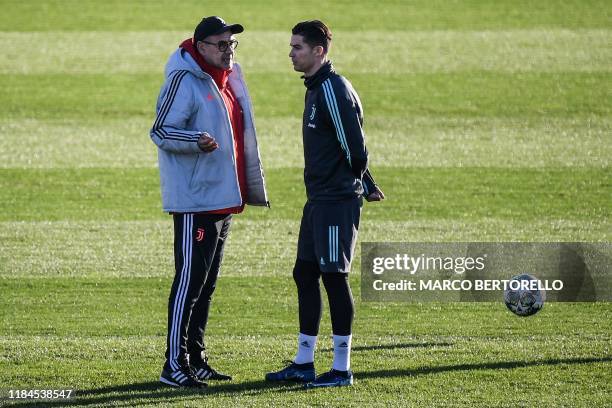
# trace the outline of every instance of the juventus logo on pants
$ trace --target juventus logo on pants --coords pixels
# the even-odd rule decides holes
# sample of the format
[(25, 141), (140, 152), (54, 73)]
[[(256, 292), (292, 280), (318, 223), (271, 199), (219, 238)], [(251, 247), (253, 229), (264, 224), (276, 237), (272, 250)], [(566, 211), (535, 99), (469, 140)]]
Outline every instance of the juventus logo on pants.
[(205, 232), (203, 228), (198, 228), (196, 234), (196, 241), (201, 242), (204, 238), (204, 234)]

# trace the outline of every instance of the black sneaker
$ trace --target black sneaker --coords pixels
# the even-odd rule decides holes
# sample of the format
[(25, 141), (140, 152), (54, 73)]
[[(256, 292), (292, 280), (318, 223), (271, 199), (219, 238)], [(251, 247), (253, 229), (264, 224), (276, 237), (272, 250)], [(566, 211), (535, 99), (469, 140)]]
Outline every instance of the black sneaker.
[(304, 382), (313, 381), (315, 378), (315, 370), (314, 363), (296, 364), (295, 362), (291, 362), (288, 366), (279, 371), (267, 373), (265, 377), (266, 381), (295, 381)]
[(160, 382), (175, 387), (203, 388), (207, 386), (207, 384), (198, 379), (189, 365), (181, 365), (178, 370), (173, 370), (166, 364), (165, 364), (160, 377)]
[(208, 363), (208, 357), (203, 358), (191, 357), (190, 360), (190, 365), (194, 373), (199, 380), (215, 380), (226, 381), (233, 380), (231, 376), (217, 371), (211, 367)]

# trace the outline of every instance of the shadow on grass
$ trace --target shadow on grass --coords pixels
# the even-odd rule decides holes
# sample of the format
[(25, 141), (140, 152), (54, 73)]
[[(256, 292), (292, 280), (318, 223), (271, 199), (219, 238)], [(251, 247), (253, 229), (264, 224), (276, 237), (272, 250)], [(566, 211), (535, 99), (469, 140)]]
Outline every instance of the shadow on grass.
[(499, 362), (451, 365), (445, 366), (424, 367), (413, 369), (380, 370), (365, 372), (359, 372), (355, 374), (356, 379), (397, 377), (408, 376), (418, 376), (427, 375), (445, 372), (479, 370), (487, 370), (510, 369), (537, 366), (551, 366), (565, 364), (582, 364), (608, 362), (612, 361), (612, 357), (603, 357), (599, 358), (580, 358), (554, 359), (527, 361), (513, 361)]
[[(393, 344), (389, 344), (366, 346), (355, 346), (351, 348), (352, 352), (368, 351), (377, 350), (400, 349), (421, 348), (434, 347), (438, 346), (443, 347), (448, 347), (453, 345), (453, 343), (442, 342), (430, 343), (411, 343)], [(333, 352), (333, 348), (326, 348), (324, 349), (320, 349), (321, 352)]]
[[(183, 400), (191, 400), (198, 395), (204, 398), (209, 395), (238, 393), (242, 395), (255, 395), (266, 391), (279, 392), (293, 392), (301, 389), (300, 385), (292, 383), (272, 383), (261, 380), (241, 383), (222, 383), (214, 382), (209, 387), (201, 389), (177, 389), (169, 387), (158, 382), (145, 382), (104, 387), (77, 392), (75, 398), (68, 400), (27, 401), (19, 402), (14, 406), (28, 407), (84, 406), (110, 404), (114, 406), (132, 406), (144, 403), (177, 403)], [(612, 361), (612, 357), (603, 357), (599, 358), (578, 358), (496, 362), (476, 364), (463, 364), (442, 366), (424, 367), (410, 370), (406, 369), (382, 370), (355, 373), (357, 379), (421, 376), (446, 372), (476, 370), (499, 370), (538, 366), (551, 366), (565, 364), (583, 364), (607, 362)]]

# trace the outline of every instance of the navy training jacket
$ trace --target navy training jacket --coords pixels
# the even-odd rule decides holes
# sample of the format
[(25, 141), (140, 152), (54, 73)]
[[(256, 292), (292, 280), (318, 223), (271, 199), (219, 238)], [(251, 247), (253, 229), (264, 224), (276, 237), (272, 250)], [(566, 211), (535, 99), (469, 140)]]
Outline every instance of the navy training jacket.
[(368, 169), (368, 156), (363, 129), (363, 110), (359, 97), (348, 80), (334, 71), (331, 62), (327, 62), (312, 76), (304, 79), (304, 83), (307, 89), (305, 97), (305, 107), (303, 117), (303, 141), (305, 166), (304, 179), (308, 201), (326, 201), (347, 199), (362, 195), (368, 196), (375, 188), (375, 183)]

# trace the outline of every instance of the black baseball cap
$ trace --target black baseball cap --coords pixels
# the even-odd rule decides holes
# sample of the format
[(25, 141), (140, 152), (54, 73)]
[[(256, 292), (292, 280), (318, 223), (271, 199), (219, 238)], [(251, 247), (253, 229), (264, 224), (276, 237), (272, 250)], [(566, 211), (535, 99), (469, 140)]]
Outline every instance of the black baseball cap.
[(244, 31), (243, 25), (237, 24), (233, 24), (229, 25), (221, 18), (217, 16), (204, 17), (201, 22), (196, 26), (193, 37), (195, 41), (201, 41), (208, 36), (220, 34), (226, 31), (230, 31), (234, 34), (240, 33)]

